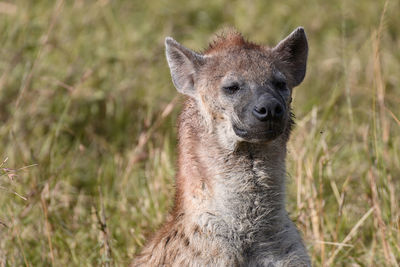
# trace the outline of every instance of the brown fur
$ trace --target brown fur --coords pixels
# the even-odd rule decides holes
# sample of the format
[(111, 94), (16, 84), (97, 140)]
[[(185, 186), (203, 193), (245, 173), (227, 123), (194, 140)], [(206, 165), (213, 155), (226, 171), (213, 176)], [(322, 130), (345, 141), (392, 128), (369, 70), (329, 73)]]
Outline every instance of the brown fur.
[(230, 49), (236, 47), (242, 49), (259, 49), (263, 48), (259, 45), (248, 41), (244, 39), (244, 37), (239, 33), (234, 30), (228, 30), (228, 31), (219, 35), (217, 35), (215, 39), (210, 43), (208, 48), (204, 51), (204, 54), (209, 55), (217, 53), (220, 51)]
[[(179, 154), (174, 207), (169, 219), (147, 244), (131, 266), (311, 266), (300, 236), (286, 213), (284, 202), (286, 172), (285, 168), (286, 146), (293, 121), (290, 111), (291, 91), (304, 77), (301, 68), (305, 71), (304, 59), (290, 53), (297, 48), (303, 54), (305, 33), (301, 29), (296, 31), (274, 50), (245, 41), (239, 33), (231, 33), (218, 39), (201, 55), (184, 48), (174, 41), (167, 39), (167, 56), (174, 84), (180, 92), (189, 95), (179, 119)], [(282, 122), (274, 128), (279, 134), (267, 137), (255, 130), (261, 122), (247, 119), (247, 106), (259, 99), (258, 92), (268, 92), (268, 96), (281, 100), (287, 112)], [(233, 81), (245, 81), (247, 87), (237, 94), (225, 95), (223, 89)], [(284, 77), (288, 88), (278, 94), (272, 82), (279, 77)], [(250, 132), (255, 131), (252, 135), (241, 137), (236, 134), (232, 127), (236, 124)]]

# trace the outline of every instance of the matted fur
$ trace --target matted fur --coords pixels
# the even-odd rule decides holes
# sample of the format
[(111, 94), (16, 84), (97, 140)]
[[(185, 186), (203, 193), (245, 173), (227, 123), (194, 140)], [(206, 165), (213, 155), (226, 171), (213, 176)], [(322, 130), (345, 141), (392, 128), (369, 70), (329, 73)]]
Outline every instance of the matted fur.
[(226, 30), (216, 35), (210, 43), (208, 47), (203, 53), (207, 55), (210, 55), (214, 53), (218, 53), (219, 51), (228, 49), (234, 47), (239, 47), (242, 49), (261, 49), (261, 46), (252, 42), (248, 41), (244, 38), (242, 34), (233, 29), (226, 29)]
[[(179, 143), (178, 172), (176, 178), (176, 190), (174, 206), (170, 218), (146, 245), (131, 266), (267, 266), (271, 267), (292, 266), (310, 266), (310, 261), (298, 231), (289, 218), (285, 208), (286, 145), (293, 124), (292, 115), (287, 117), (287, 125), (283, 133), (271, 141), (259, 143), (247, 142), (237, 137), (232, 129), (232, 120), (240, 120), (232, 114), (216, 87), (222, 74), (233, 68), (237, 71), (243, 70), (244, 78), (254, 81), (261, 81), (260, 77), (275, 71), (274, 65), (257, 64), (257, 60), (275, 62), (281, 54), (275, 54), (266, 48), (247, 42), (237, 32), (219, 39), (206, 50), (205, 55), (211, 55), (215, 61), (204, 62), (201, 54), (196, 54), (172, 41), (177, 50), (174, 54), (167, 55), (170, 65), (172, 71), (176, 71), (177, 66), (171, 65), (170, 60), (177, 60), (183, 64), (188, 62), (177, 59), (193, 60), (193, 65), (184, 66), (187, 73), (200, 73), (194, 77), (179, 76), (174, 86), (184, 84), (194, 88), (181, 91), (191, 96), (186, 99), (179, 121)], [(297, 84), (291, 81), (290, 70), (282, 69), (281, 71), (288, 74), (288, 83)], [(290, 113), (291, 96), (286, 96), (286, 104)], [(245, 66), (234, 67), (237, 61)], [(258, 54), (253, 50), (260, 50), (262, 54)], [(227, 53), (228, 49), (237, 51)], [(226, 59), (229, 64), (222, 64)], [(227, 68), (221, 71), (221, 66)]]

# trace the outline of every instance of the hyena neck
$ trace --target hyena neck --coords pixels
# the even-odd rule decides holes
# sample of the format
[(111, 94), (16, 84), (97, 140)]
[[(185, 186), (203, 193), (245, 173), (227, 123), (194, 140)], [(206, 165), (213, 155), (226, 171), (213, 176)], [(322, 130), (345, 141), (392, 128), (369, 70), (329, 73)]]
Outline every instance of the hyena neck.
[[(227, 227), (229, 231), (236, 231), (230, 228), (240, 228), (244, 231), (249, 231), (249, 228), (266, 227), (275, 223), (280, 224), (279, 218), (283, 217), (281, 213), (285, 213), (284, 204), (285, 182), (285, 167), (286, 141), (279, 138), (267, 144), (254, 144), (244, 143), (238, 144), (234, 150), (226, 149), (222, 147), (215, 132), (210, 132), (204, 123), (195, 101), (188, 99), (186, 103), (180, 118), (179, 133), (179, 168), (176, 180), (176, 188), (175, 215), (182, 214), (186, 217), (190, 217), (194, 220), (210, 220), (209, 216), (214, 216), (214, 219), (220, 219)], [(244, 221), (248, 225), (243, 225)]]

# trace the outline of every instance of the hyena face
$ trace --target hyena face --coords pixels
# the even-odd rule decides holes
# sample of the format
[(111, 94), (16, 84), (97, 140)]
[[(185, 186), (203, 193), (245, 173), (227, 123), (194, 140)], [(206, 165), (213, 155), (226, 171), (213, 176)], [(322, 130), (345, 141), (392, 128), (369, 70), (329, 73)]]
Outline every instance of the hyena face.
[(306, 36), (302, 28), (298, 28), (286, 38), (273, 48), (256, 45), (245, 41), (240, 34), (232, 33), (218, 39), (202, 54), (194, 52), (182, 46), (170, 38), (166, 38), (166, 51), (174, 85), (179, 91), (196, 99), (209, 127), (219, 135), (220, 139), (231, 144), (240, 141), (257, 143), (262, 142), (268, 142), (277, 138), (289, 130), (290, 122), (290, 107), (292, 88), (301, 83), (305, 75), (308, 48)]

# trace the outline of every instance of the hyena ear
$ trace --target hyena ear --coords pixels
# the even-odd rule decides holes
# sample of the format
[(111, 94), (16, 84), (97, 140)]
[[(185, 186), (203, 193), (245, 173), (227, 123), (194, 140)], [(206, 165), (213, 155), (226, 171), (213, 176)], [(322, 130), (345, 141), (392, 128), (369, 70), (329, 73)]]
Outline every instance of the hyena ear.
[(282, 65), (290, 75), (292, 78), (292, 87), (299, 85), (303, 80), (305, 76), (306, 70), (308, 51), (308, 45), (307, 38), (303, 27), (298, 27), (288, 36), (277, 44), (272, 50), (277, 57), (278, 64)]
[(195, 96), (195, 77), (197, 73), (199, 68), (204, 62), (204, 57), (201, 55), (183, 46), (176, 41), (170, 37), (165, 38), (166, 55), (172, 78), (174, 85), (179, 92), (193, 97)]

